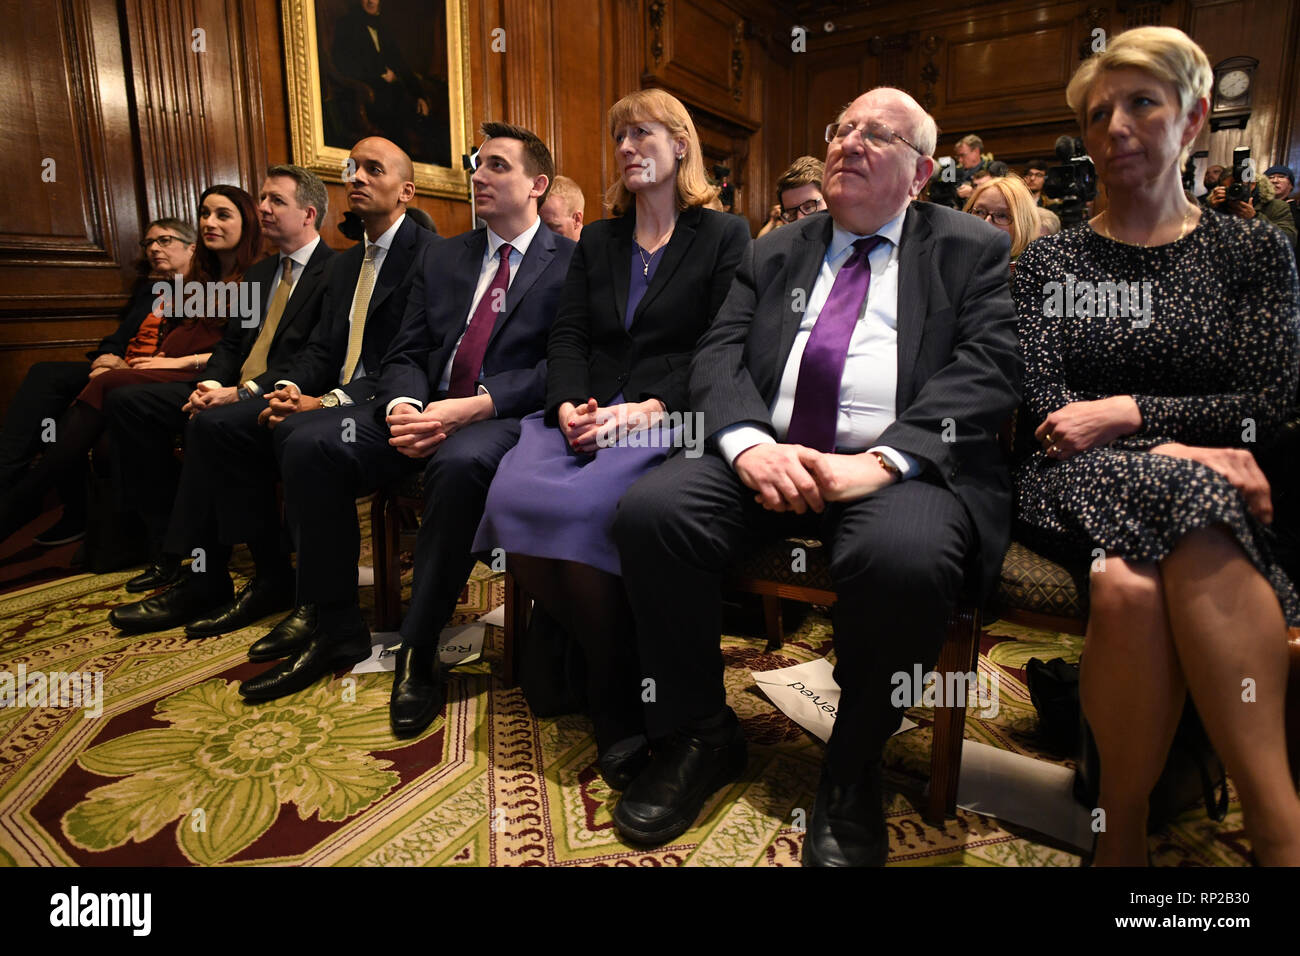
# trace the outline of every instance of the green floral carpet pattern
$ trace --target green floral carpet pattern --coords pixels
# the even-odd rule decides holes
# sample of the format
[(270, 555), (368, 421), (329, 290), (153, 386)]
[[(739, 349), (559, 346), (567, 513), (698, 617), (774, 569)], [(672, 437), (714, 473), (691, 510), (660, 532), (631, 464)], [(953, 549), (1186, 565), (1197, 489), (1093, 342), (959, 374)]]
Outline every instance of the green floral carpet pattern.
[[(803, 837), (795, 822), (811, 807), (823, 746), (778, 712), (753, 684), (749, 671), (792, 665), (831, 653), (829, 621), (812, 612), (778, 653), (764, 653), (762, 641), (730, 636), (724, 642), (729, 700), (742, 720), (751, 752), (745, 776), (710, 799), (699, 825), (670, 846), (648, 851), (621, 844), (609, 818), (615, 799), (595, 770), (595, 746), (584, 717), (535, 720), (518, 689), (505, 688), (493, 674), (501, 633), (491, 628), (483, 661), (455, 670), (444, 715), (414, 741), (394, 739), (387, 722), (388, 675), (338, 675), (294, 696), (255, 707), (242, 703), (237, 684), (268, 666), (247, 662), (246, 648), (272, 621), (220, 638), (189, 642), (179, 630), (129, 637), (107, 625), (107, 610), (129, 599), (122, 574), (68, 578), (0, 599), (0, 672), (102, 672), (103, 715), (56, 707), (0, 707), (0, 865), (420, 865), (797, 866)], [(930, 734), (926, 710), (910, 711), (922, 726), (893, 738), (886, 756), (890, 865), (1075, 866), (1079, 857), (1040, 835), (964, 810), (940, 829), (926, 824), (918, 813), (928, 773)], [(994, 623), (985, 634), (979, 667), (998, 671), (1002, 707), (994, 720), (967, 718), (966, 738), (1042, 759), (1022, 668), (1029, 657), (1077, 656), (1080, 638)], [(1247, 851), (1235, 798), (1226, 822), (1214, 825), (1195, 807), (1151, 841), (1157, 865), (1242, 865)], [(465, 591), (455, 624), (470, 621), (502, 600), (501, 578), (479, 565)]]

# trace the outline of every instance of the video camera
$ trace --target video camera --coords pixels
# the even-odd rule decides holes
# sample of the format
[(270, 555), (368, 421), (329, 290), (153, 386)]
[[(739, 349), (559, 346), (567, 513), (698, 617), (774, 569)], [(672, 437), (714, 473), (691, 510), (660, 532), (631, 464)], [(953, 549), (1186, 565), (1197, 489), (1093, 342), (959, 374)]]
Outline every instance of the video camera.
[(1226, 189), (1226, 199), (1232, 201), (1249, 202), (1254, 190), (1254, 176), (1251, 166), (1250, 156), (1251, 152), (1250, 147), (1238, 147), (1233, 150), (1231, 171), (1232, 183)]
[(1043, 189), (1044, 196), (1061, 201), (1055, 210), (1061, 220), (1063, 229), (1080, 225), (1086, 216), (1086, 205), (1097, 196), (1096, 168), (1086, 152), (1081, 139), (1062, 135), (1055, 143), (1055, 152), (1060, 164), (1047, 169)]

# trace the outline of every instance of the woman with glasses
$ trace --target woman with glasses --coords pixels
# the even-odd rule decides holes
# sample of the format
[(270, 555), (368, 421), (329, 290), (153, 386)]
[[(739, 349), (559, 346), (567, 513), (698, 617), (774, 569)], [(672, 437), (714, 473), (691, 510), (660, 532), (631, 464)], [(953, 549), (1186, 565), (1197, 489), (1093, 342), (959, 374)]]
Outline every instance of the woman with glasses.
[(1024, 250), (1039, 235), (1039, 223), (1033, 198), (1024, 184), (1018, 179), (1008, 176), (988, 180), (976, 187), (962, 210), (983, 219), (1010, 236), (1011, 240), (1010, 261), (1013, 274), (1017, 259)]
[[(186, 315), (182, 303), (150, 294), (148, 315), (142, 319), (134, 337), (134, 347), (126, 352), (121, 363), (89, 369), (87, 382), (53, 427), (53, 440), (43, 444), (41, 460), (12, 484), (0, 509), (0, 541), (38, 515), (45, 489), (52, 484), (65, 489), (65, 502), (75, 502), (58, 525), (42, 537), (47, 543), (78, 538), (85, 525), (84, 486), (86, 455), (104, 431), (105, 419), (102, 411), (105, 394), (125, 385), (155, 382), (196, 380), (224, 330), (225, 316)], [(198, 247), (188, 226), (165, 231), (155, 222), (140, 245), (155, 267), (167, 269), (185, 282), (238, 282), (246, 268), (256, 260), (261, 246), (261, 228), (254, 199), (239, 187), (220, 185), (208, 188), (200, 198)]]
[(611, 108), (608, 121), (620, 173), (605, 195), (615, 216), (585, 226), (572, 259), (561, 304), (548, 341), (546, 411), (522, 420), (520, 442), (503, 458), (489, 491), (474, 551), (505, 550), (509, 568), (527, 592), (582, 646), (587, 667), (587, 706), (594, 725), (600, 772), (611, 789), (623, 789), (647, 761), (633, 627), (612, 530), (616, 505), (628, 486), (667, 457), (680, 435), (663, 420), (689, 414), (689, 369), (695, 344), (714, 319), (750, 239), (744, 219), (705, 208), (718, 192), (705, 177), (701, 143), (684, 104), (664, 91), (651, 89), (630, 93)]
[(1241, 800), (1245, 826), (1260, 864), (1300, 866), (1300, 801), (1288, 770), (1283, 717), (1287, 676), (1287, 624), (1300, 624), (1300, 599), (1270, 549), (1271, 493), (1251, 450), (1264, 446), (1291, 414), (1300, 373), (1300, 281), (1286, 236), (1259, 222), (1202, 213), (1181, 188), (1182, 161), (1205, 123), (1213, 74), (1205, 53), (1180, 30), (1145, 26), (1119, 34), (1077, 70), (1066, 91), (1107, 199), (1107, 209), (1081, 227), (1033, 243), (1021, 256), (1013, 283), (1025, 360), (1025, 400), (1040, 447), (1016, 472), (1018, 538), (1062, 560), (1091, 567), (1089, 616), (1081, 666), (1081, 703), (1101, 755), (1099, 808), (1106, 814), (1092, 861), (1099, 865), (1147, 865), (1147, 808), (1189, 694)]

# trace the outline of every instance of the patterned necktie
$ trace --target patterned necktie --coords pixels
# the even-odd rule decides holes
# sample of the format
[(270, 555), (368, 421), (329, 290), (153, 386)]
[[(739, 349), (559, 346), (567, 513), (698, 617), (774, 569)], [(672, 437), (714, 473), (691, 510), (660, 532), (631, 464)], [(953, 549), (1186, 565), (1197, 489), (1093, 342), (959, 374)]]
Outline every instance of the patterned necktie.
[(267, 361), (271, 344), (290, 297), (293, 283), (292, 278), (292, 260), (286, 256), (283, 260), (282, 274), (273, 296), (266, 318), (250, 352), (241, 368), (238, 381), (242, 383), (263, 374), (267, 369)]
[(457, 349), (453, 362), (447, 396), (451, 398), (469, 397), (474, 394), (477, 378), (482, 366), (490, 337), (498, 315), (505, 310), (505, 302), (510, 276), (509, 257), (513, 247), (503, 243), (499, 250), (500, 262), (495, 276), (479, 302)]
[(371, 242), (366, 248), (356, 289), (352, 311), (347, 349), (341, 383), (346, 384), (351, 381), (361, 355), (363, 338), (369, 303), (373, 292), (376, 276), (375, 259), (380, 247)]
[(828, 453), (835, 448), (841, 381), (852, 335), (868, 293), (871, 276), (868, 255), (878, 244), (889, 241), (881, 236), (871, 236), (854, 241), (854, 250), (837, 274), (830, 293), (814, 324), (801, 358), (793, 409), (786, 439), (788, 443), (804, 445)]

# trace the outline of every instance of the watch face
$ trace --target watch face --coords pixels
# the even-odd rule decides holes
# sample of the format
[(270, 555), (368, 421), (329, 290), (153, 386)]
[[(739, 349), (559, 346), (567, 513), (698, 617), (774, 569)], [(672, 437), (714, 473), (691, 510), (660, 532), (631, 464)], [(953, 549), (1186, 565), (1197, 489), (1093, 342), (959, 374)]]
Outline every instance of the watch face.
[(1228, 99), (1235, 99), (1243, 95), (1248, 89), (1250, 85), (1250, 79), (1249, 74), (1242, 70), (1233, 70), (1222, 75), (1218, 84), (1218, 91), (1221, 96)]

